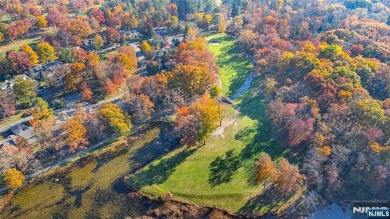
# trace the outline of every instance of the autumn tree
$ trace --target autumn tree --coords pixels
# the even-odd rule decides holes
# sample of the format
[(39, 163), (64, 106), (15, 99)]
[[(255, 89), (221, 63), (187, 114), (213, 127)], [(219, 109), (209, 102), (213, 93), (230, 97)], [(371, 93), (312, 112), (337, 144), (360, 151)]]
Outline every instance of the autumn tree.
[(300, 119), (296, 121), (292, 121), (288, 131), (288, 140), (289, 146), (296, 146), (300, 144), (302, 142), (308, 139), (312, 134), (314, 130), (315, 119), (313, 118), (308, 118), (310, 119), (304, 120)]
[(75, 116), (75, 117), (68, 119), (65, 123), (62, 128), (65, 136), (66, 142), (68, 144), (70, 152), (74, 152), (78, 149), (85, 149), (89, 142), (88, 143), (87, 134), (87, 130), (84, 124), (84, 122), (80, 116)]
[(94, 50), (100, 50), (104, 44), (104, 41), (102, 37), (98, 34), (97, 33), (93, 39), (93, 42), (92, 42)]
[(47, 42), (42, 42), (37, 44), (37, 53), (40, 59), (41, 64), (42, 63), (46, 63), (50, 61), (55, 59), (55, 52), (54, 47), (53, 47)]
[(48, 103), (44, 100), (42, 98), (38, 97), (35, 104), (32, 115), (36, 123), (37, 122), (47, 119), (53, 115), (52, 109), (50, 109)]
[(176, 110), (175, 119), (175, 130), (179, 135), (180, 139), (180, 143), (184, 145), (192, 146), (196, 145), (198, 141), (197, 134), (197, 133), (199, 129), (199, 117), (191, 112), (189, 107), (187, 105)]
[(32, 105), (36, 99), (37, 96), (36, 87), (35, 83), (29, 79), (17, 78), (13, 87), (13, 90), (16, 95), (16, 100), (24, 106), (27, 107)]
[(224, 15), (221, 13), (219, 13), (215, 15), (214, 21), (216, 25), (217, 31), (217, 32), (222, 33), (224, 33), (226, 30), (226, 23)]
[(14, 115), (16, 110), (16, 106), (15, 108), (16, 103), (16, 99), (15, 95), (13, 91), (0, 91), (0, 119), (7, 119)]
[(106, 35), (108, 42), (112, 43), (117, 42), (119, 41), (120, 37), (120, 33), (114, 28), (109, 27), (108, 29), (107, 27)]
[(34, 155), (32, 150), (29, 146), (28, 141), (26, 147), (23, 147), (23, 145), (21, 145), (20, 137), (16, 139), (17, 146), (11, 145), (5, 145), (1, 148), (0, 161), (1, 161), (0, 166), (3, 169), (7, 169), (14, 168), (25, 173), (28, 171), (29, 167), (33, 165), (34, 163)]
[(358, 119), (357, 120), (363, 124), (366, 125), (376, 125), (383, 124), (386, 118), (384, 112), (385, 112), (382, 106), (380, 101), (371, 99), (363, 99), (354, 103), (352, 107), (354, 112)]
[(129, 94), (125, 96), (124, 95), (122, 102), (123, 107), (131, 116), (132, 120), (137, 123), (141, 123), (149, 120), (154, 112), (154, 103), (149, 100), (149, 97), (143, 94), (137, 95), (133, 95)]
[(263, 153), (257, 162), (256, 165), (257, 184), (263, 183), (263, 186), (265, 190), (266, 180), (267, 179), (272, 179), (276, 176), (277, 170), (270, 156), (266, 153)]
[(99, 64), (100, 56), (98, 54), (94, 53), (91, 53), (86, 56), (84, 62), (85, 60), (85, 63), (86, 67), (90, 69), (95, 70), (98, 68)]
[(23, 184), (25, 178), (23, 174), (19, 171), (14, 168), (13, 168), (5, 171), (5, 181), (8, 187), (12, 189), (15, 189), (19, 187)]
[(202, 141), (205, 143), (206, 138), (219, 126), (221, 118), (221, 114), (218, 102), (218, 100), (213, 99), (206, 95), (204, 95), (201, 99), (197, 100), (192, 106), (192, 109), (195, 115), (199, 115), (199, 129), (197, 133), (197, 137), (198, 141)]
[(131, 60), (132, 69), (136, 69), (137, 67), (137, 57), (136, 52), (133, 46), (123, 46), (118, 49), (118, 52), (126, 54)]
[(329, 146), (324, 146), (319, 148), (318, 147), (318, 151), (322, 153), (323, 155), (328, 156), (331, 154), (331, 147)]
[(19, 148), (22, 149), (27, 148), (31, 148), (31, 145), (30, 144), (25, 138), (18, 136), (15, 141), (15, 145)]
[(8, 53), (7, 58), (9, 62), (11, 68), (16, 72), (20, 74), (32, 67), (32, 64), (29, 56), (27, 53), (19, 51), (12, 51)]
[(115, 93), (116, 89), (116, 87), (115, 82), (114, 84), (111, 80), (107, 80), (105, 84), (105, 89), (106, 95), (110, 95), (114, 93)]
[(21, 47), (21, 51), (22, 51), (28, 54), (29, 56), (30, 62), (33, 64), (37, 64), (38, 62), (38, 56), (28, 44), (26, 44)]
[(37, 21), (37, 26), (40, 28), (44, 28), (46, 27), (48, 22), (47, 22), (46, 18), (42, 15), (36, 17)]
[(130, 117), (124, 112), (116, 104), (112, 103), (103, 103), (98, 110), (98, 115), (101, 120), (108, 124), (108, 125), (115, 133), (124, 134), (130, 131), (131, 130), (131, 126)]
[(54, 151), (54, 150), (62, 148), (64, 146), (63, 142), (64, 141), (59, 139), (59, 135), (58, 137), (54, 132), (55, 128), (54, 130), (56, 119), (54, 116), (50, 116), (49, 118), (41, 120), (38, 122), (33, 123), (34, 129), (34, 133), (37, 138), (39, 143), (40, 149)]
[(78, 18), (67, 18), (65, 23), (66, 24), (61, 27), (65, 30), (64, 31), (71, 33), (72, 35), (80, 37), (81, 39), (85, 39), (86, 38), (93, 32), (89, 23), (87, 20), (80, 17), (76, 17)]
[(119, 52), (115, 57), (114, 62), (121, 64), (126, 70), (127, 71), (129, 75), (133, 73), (135, 69), (134, 66), (138, 65), (136, 64), (137, 60), (132, 57), (131, 57), (127, 54), (123, 52)]
[(125, 13), (122, 17), (121, 29), (130, 30), (131, 28), (135, 28), (138, 27), (138, 21), (135, 15), (134, 14), (129, 12), (130, 13)]
[(299, 169), (297, 166), (290, 164), (286, 158), (282, 158), (279, 162), (278, 164), (278, 168), (274, 181), (275, 184), (281, 193), (286, 196), (291, 195), (296, 192), (303, 187), (305, 180), (306, 179), (304, 175), (300, 174)]
[(22, 19), (14, 21), (11, 22), (8, 27), (8, 35), (11, 39), (15, 39), (20, 36), (24, 34), (28, 33), (33, 26), (34, 22), (32, 19), (24, 18), (26, 19)]
[(206, 14), (205, 16), (204, 14), (203, 21), (203, 22), (206, 28), (208, 28), (212, 22), (213, 18), (212, 15), (208, 14)]
[(241, 33), (237, 42), (238, 42), (245, 51), (250, 51), (252, 49), (255, 42), (256, 37), (252, 30), (246, 30)]
[(174, 68), (169, 76), (169, 83), (172, 88), (176, 89), (180, 89), (184, 91), (188, 96), (198, 95), (202, 94), (212, 85), (213, 81), (212, 75), (208, 71), (205, 67), (196, 66), (192, 65), (187, 65), (179, 64)]
[(148, 52), (152, 49), (148, 42), (146, 41), (142, 41), (140, 45), (140, 48), (143, 53), (147, 53)]
[(76, 62), (77, 63), (73, 63), (71, 66), (71, 70), (73, 74), (77, 74), (82, 72), (85, 68), (85, 64), (84, 63)]
[(87, 82), (83, 82), (81, 85), (82, 95), (82, 100), (85, 101), (90, 101), (92, 99), (93, 93), (88, 83)]

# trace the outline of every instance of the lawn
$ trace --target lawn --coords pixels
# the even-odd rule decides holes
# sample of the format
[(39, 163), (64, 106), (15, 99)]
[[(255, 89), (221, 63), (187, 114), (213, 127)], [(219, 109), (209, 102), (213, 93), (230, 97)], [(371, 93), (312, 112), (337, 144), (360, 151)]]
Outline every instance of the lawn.
[[(270, 137), (270, 130), (267, 128), (268, 124), (260, 122), (249, 117), (253, 115), (241, 115), (237, 122), (226, 128), (223, 136), (212, 136), (207, 140), (206, 145), (199, 148), (186, 148), (184, 147), (172, 152), (161, 159), (154, 162), (144, 169), (129, 177), (126, 181), (132, 187), (152, 195), (164, 195), (169, 192), (173, 194), (174, 198), (181, 200), (187, 200), (195, 203), (220, 207), (227, 209), (233, 212), (265, 212), (271, 209), (275, 210), (281, 206), (275, 207), (265, 200), (261, 200), (253, 205), (252, 200), (258, 197), (263, 193), (262, 188), (256, 184), (254, 164), (261, 153), (266, 152), (270, 154), (273, 159), (277, 160), (284, 156), (293, 159), (293, 156), (288, 149), (282, 148), (274, 141)], [(263, 109), (252, 111), (253, 114), (259, 113), (262, 115)], [(288, 202), (279, 209), (280, 211), (290, 203)], [(253, 102), (261, 100), (257, 99)], [(248, 107), (254, 107), (254, 105)]]
[(233, 95), (236, 90), (243, 84), (252, 67), (252, 65), (249, 60), (244, 54), (238, 47), (234, 38), (234, 37), (224, 34), (214, 34), (207, 37), (208, 42), (207, 46), (217, 59), (217, 63), (220, 68), (220, 76), (223, 85), (222, 89), (224, 94), (229, 96)]
[(156, 157), (164, 153), (160, 150), (155, 148), (162, 145), (156, 145), (158, 137), (163, 132), (158, 128), (154, 128), (143, 134), (141, 140), (129, 140), (127, 144), (120, 144), (106, 148), (106, 150), (110, 150), (112, 154), (106, 154), (83, 165), (74, 166), (69, 173), (58, 175), (58, 181), (54, 178), (46, 179), (41, 183), (36, 184), (23, 189), (17, 194), (13, 198), (9, 206), (0, 214), (0, 218), (125, 218), (125, 216), (136, 216), (138, 211), (148, 206), (142, 206), (138, 200), (130, 197), (126, 194), (130, 192), (122, 189), (120, 177), (150, 162)]
[(41, 39), (41, 36), (45, 34), (54, 33), (56, 30), (52, 28), (47, 28), (40, 34), (41, 35), (36, 37), (23, 39), (17, 40), (8, 44), (0, 46), (0, 57), (4, 57), (7, 52), (13, 50), (19, 50), (23, 45), (27, 44), (31, 46), (34, 49), (37, 43), (39, 43)]

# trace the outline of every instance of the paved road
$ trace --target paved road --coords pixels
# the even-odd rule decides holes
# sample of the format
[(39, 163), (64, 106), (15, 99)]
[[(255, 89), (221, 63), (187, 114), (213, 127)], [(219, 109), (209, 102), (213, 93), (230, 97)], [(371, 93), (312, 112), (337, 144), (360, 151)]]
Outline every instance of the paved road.
[(0, 133), (2, 133), (2, 132), (6, 131), (14, 126), (28, 121), (33, 119), (33, 117), (31, 116), (27, 116), (29, 117), (22, 118), (18, 120), (8, 124), (0, 126)]
[[(27, 117), (23, 118), (11, 123), (6, 125), (0, 126), (0, 133), (6, 131), (14, 126), (28, 121), (33, 119), (32, 115)], [(96, 108), (102, 104), (104, 103), (111, 102), (118, 100), (126, 94), (129, 92), (127, 91), (123, 93), (118, 95), (101, 101), (95, 104), (91, 105), (89, 107)], [(68, 107), (56, 110), (54, 110), (54, 114), (57, 115), (61, 113), (73, 112), (77, 109), (74, 106), (74, 104), (72, 104), (72, 107)], [(85, 103), (87, 107), (89, 104)]]

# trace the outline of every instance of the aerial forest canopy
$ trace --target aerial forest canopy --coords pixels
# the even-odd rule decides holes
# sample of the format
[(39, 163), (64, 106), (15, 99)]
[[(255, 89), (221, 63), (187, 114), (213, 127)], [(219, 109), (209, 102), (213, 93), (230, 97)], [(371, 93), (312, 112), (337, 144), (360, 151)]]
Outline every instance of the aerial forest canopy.
[(145, 1), (139, 0), (110, 0), (104, 2), (109, 6), (114, 6), (120, 3), (125, 3), (125, 8), (129, 10), (136, 9), (135, 12), (138, 13), (152, 8), (156, 9), (160, 9), (165, 7), (171, 4), (175, 4), (176, 10), (178, 15), (180, 19), (185, 19), (187, 14), (194, 14), (198, 12), (204, 11), (210, 13), (214, 11), (217, 5), (215, 0), (158, 0), (160, 1), (150, 0)]
[[(27, 181), (41, 176), (46, 171), (57, 173), (55, 168), (71, 161), (73, 170), (81, 168), (76, 160), (87, 157), (85, 167), (92, 171), (81, 178), (99, 174), (85, 182), (94, 181), (102, 183), (102, 187), (78, 187), (78, 174), (51, 181), (41, 180), (64, 190), (53, 205), (36, 207), (50, 211), (49, 216), (58, 216), (51, 207), (73, 206), (65, 211), (74, 211), (73, 201), (79, 204), (78, 191), (87, 191), (91, 202), (105, 201), (97, 191), (122, 198), (115, 189), (128, 186), (137, 191), (154, 195), (169, 202), (172, 197), (204, 205), (212, 205), (239, 213), (259, 216), (275, 214), (285, 218), (302, 218), (333, 202), (346, 207), (353, 200), (389, 199), (390, 192), (390, 0), (0, 0), (0, 217), (7, 213), (10, 218), (32, 211), (16, 201), (27, 200), (12, 191), (20, 188), (22, 195)], [(168, 210), (149, 210), (145, 214), (152, 217), (169, 217), (186, 214), (168, 206)], [(101, 177), (106, 169), (114, 169), (108, 178)], [(111, 207), (116, 214), (127, 207)], [(11, 198), (14, 194), (18, 197), (13, 204)], [(87, 202), (86, 208), (97, 207)], [(9, 209), (3, 205), (11, 200)]]

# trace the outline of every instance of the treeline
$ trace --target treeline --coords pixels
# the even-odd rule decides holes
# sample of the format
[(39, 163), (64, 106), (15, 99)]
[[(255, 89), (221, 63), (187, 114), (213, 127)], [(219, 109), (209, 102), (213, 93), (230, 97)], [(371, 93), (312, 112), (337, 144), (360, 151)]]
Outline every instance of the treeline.
[[(390, 127), (390, 101), (389, 34), (390, 28), (386, 23), (389, 15), (380, 11), (389, 11), (388, 5), (381, 1), (372, 2), (368, 1), (366, 6), (359, 1), (336, 2), (324, 1), (252, 1), (243, 14), (234, 18), (227, 31), (239, 36), (238, 42), (243, 50), (253, 59), (254, 69), (259, 79), (260, 95), (268, 101), (267, 117), (271, 121), (273, 137), (284, 147), (288, 147), (294, 152), (298, 153), (303, 162), (300, 171), (306, 176), (309, 193), (301, 200), (305, 211), (311, 211), (324, 202), (336, 200), (342, 202), (350, 200), (384, 199), (390, 195), (386, 189), (389, 185)], [(226, 1), (227, 6), (232, 12), (234, 3)], [(298, 215), (302, 212), (293, 211)]]

